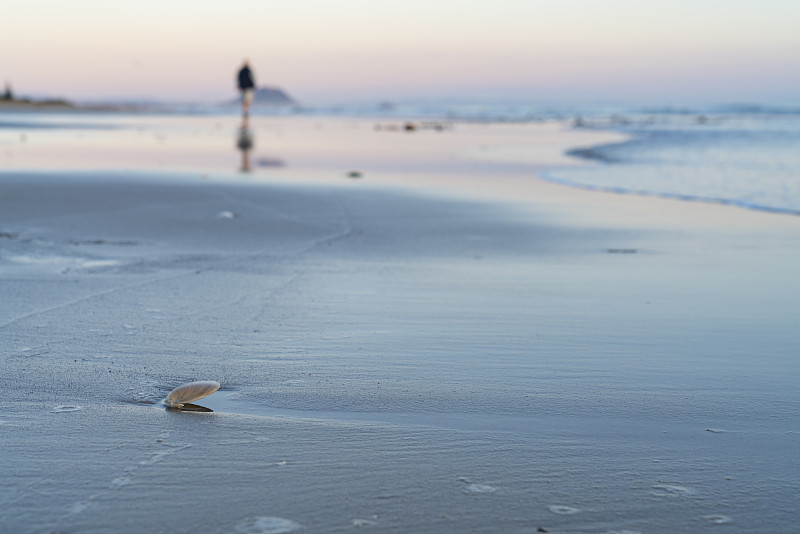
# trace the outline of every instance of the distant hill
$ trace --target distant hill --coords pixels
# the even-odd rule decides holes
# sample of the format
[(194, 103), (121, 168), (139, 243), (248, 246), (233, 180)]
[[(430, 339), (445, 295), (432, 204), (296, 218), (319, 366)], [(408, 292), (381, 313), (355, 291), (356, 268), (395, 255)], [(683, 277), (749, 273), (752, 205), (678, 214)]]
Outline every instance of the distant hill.
[(57, 99), (35, 100), (24, 98), (10, 100), (0, 99), (0, 110), (18, 111), (27, 110), (68, 110), (77, 108), (74, 104), (65, 100)]
[(0, 108), (5, 109), (17, 110), (32, 109), (70, 109), (76, 106), (67, 100), (50, 98), (46, 99), (18, 98), (15, 96), (9, 84), (6, 84), (5, 91), (0, 96)]
[[(295, 106), (299, 104), (284, 91), (282, 89), (271, 87), (262, 87), (255, 90), (253, 106), (279, 107), (286, 106)], [(228, 102), (231, 104), (238, 104), (240, 101), (238, 97)]]

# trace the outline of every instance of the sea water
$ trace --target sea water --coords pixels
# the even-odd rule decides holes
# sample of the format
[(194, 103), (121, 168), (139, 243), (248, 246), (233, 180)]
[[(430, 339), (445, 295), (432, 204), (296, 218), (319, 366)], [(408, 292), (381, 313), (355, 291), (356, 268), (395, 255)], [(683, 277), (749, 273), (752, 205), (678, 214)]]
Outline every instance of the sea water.
[[(629, 135), (627, 142), (576, 148), (569, 155), (593, 161), (596, 165), (563, 168), (547, 173), (544, 178), (566, 185), (596, 190), (738, 205), (746, 208), (800, 215), (800, 106), (739, 104), (683, 107), (650, 107), (619, 104), (583, 104), (577, 105), (509, 104), (471, 105), (439, 103), (395, 107), (379, 110), (383, 114), (444, 118), (460, 121), (509, 122), (565, 121), (575, 129), (610, 129)], [(326, 111), (366, 115), (376, 111), (363, 107)]]
[[(283, 111), (277, 114), (386, 118), (412, 117), (467, 122), (521, 122), (562, 121), (570, 128), (612, 130), (628, 135), (627, 141), (605, 145), (573, 147), (567, 154), (593, 163), (589, 165), (558, 168), (544, 174), (544, 178), (557, 183), (587, 189), (737, 205), (745, 208), (800, 215), (800, 106), (723, 105), (682, 108), (652, 108), (623, 105), (461, 105), (440, 103), (404, 105), (390, 107), (358, 106)], [(10, 167), (43, 167), (45, 159), (60, 168), (67, 168), (77, 160), (106, 168), (123, 163), (132, 168), (142, 167), (142, 154), (152, 154), (149, 168), (185, 168), (211, 163), (211, 153), (220, 152), (227, 158), (226, 131), (220, 130), (226, 116), (213, 116), (214, 131), (198, 131), (198, 122), (214, 109), (197, 108), (184, 114), (152, 113), (134, 116), (93, 113), (89, 114), (0, 114), (0, 147), (5, 149), (4, 163)], [(137, 156), (126, 158), (120, 155), (135, 145)], [(80, 157), (86, 150), (87, 141), (93, 141), (89, 156)], [(37, 147), (46, 150), (47, 159), (36, 152)], [(157, 142), (154, 146), (145, 145), (150, 136)], [(182, 139), (186, 146), (176, 147)]]
[(800, 215), (800, 110), (728, 107), (695, 111), (667, 110), (574, 121), (574, 126), (580, 128), (611, 128), (630, 135), (626, 142), (592, 147), (579, 147), (570, 151), (571, 155), (592, 160), (598, 164), (585, 167), (564, 168), (548, 173), (545, 177), (553, 181), (582, 188), (738, 205), (747, 208)]

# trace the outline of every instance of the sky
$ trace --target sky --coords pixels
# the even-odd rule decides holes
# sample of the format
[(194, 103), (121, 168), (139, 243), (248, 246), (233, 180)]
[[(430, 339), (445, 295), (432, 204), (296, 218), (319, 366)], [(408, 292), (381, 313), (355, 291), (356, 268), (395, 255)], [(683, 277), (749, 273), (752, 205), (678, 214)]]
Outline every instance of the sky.
[(412, 0), (139, 0), (134, 2), (89, 0), (4, 0), (0, 9), (0, 83), (10, 83), (17, 94), (87, 100), (155, 99), (168, 101), (213, 102), (235, 97), (234, 75), (244, 59), (250, 59), (258, 84), (283, 88), (303, 104), (323, 104), (453, 98), (467, 101), (588, 102), (800, 102), (800, 0)]

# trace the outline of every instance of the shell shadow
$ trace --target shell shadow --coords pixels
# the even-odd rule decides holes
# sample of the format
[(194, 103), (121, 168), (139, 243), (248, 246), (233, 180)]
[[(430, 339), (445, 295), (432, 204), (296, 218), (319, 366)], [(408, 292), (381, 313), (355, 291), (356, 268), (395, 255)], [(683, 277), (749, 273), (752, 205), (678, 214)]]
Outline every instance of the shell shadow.
[(182, 406), (167, 406), (165, 407), (167, 411), (186, 412), (197, 412), (208, 413), (215, 412), (211, 409), (203, 406), (184, 402)]

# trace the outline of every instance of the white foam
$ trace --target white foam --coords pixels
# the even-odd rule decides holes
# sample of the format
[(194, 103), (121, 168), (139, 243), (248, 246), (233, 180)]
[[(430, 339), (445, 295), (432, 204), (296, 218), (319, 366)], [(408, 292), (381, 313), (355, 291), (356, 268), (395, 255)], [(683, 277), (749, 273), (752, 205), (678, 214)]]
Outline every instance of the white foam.
[(19, 255), (15, 256), (10, 256), (7, 258), (10, 262), (27, 265), (61, 265), (70, 263), (70, 258), (62, 256), (37, 256), (37, 257), (26, 255)]
[(467, 491), (473, 493), (493, 493), (498, 489), (492, 486), (479, 484), (469, 484), (466, 488)]
[(694, 490), (689, 488), (677, 485), (667, 484), (659, 484), (652, 486), (654, 490), (655, 489), (660, 490), (660, 492), (655, 492), (652, 494), (659, 496), (671, 496), (686, 495), (694, 493)]
[(291, 532), (303, 528), (300, 524), (287, 519), (276, 517), (258, 516), (260, 517), (247, 518), (237, 522), (234, 528), (236, 532), (244, 534), (279, 534)]
[(92, 504), (89, 502), (82, 501), (74, 504), (71, 508), (69, 513), (73, 515), (78, 514), (82, 512), (88, 508)]
[(727, 524), (732, 522), (731, 518), (727, 516), (718, 514), (709, 515), (703, 516), (703, 519), (715, 524)]
[(126, 477), (119, 477), (112, 480), (111, 485), (112, 488), (118, 488), (126, 485), (130, 483), (130, 479)]
[(80, 406), (74, 405), (60, 405), (55, 407), (51, 410), (55, 413), (62, 413), (78, 411), (84, 409)]
[(121, 265), (121, 262), (114, 260), (92, 260), (82, 262), (80, 266), (86, 269), (92, 269), (109, 267), (113, 267)]
[(580, 509), (562, 505), (548, 505), (548, 508), (552, 513), (562, 515), (569, 515), (579, 513)]
[(218, 212), (215, 217), (218, 219), (224, 219), (231, 220), (237, 218), (237, 215), (233, 212), (228, 210), (225, 210)]
[(306, 383), (306, 381), (301, 379), (289, 379), (291, 380), (287, 380), (280, 382), (280, 385), (295, 386), (300, 386)]

